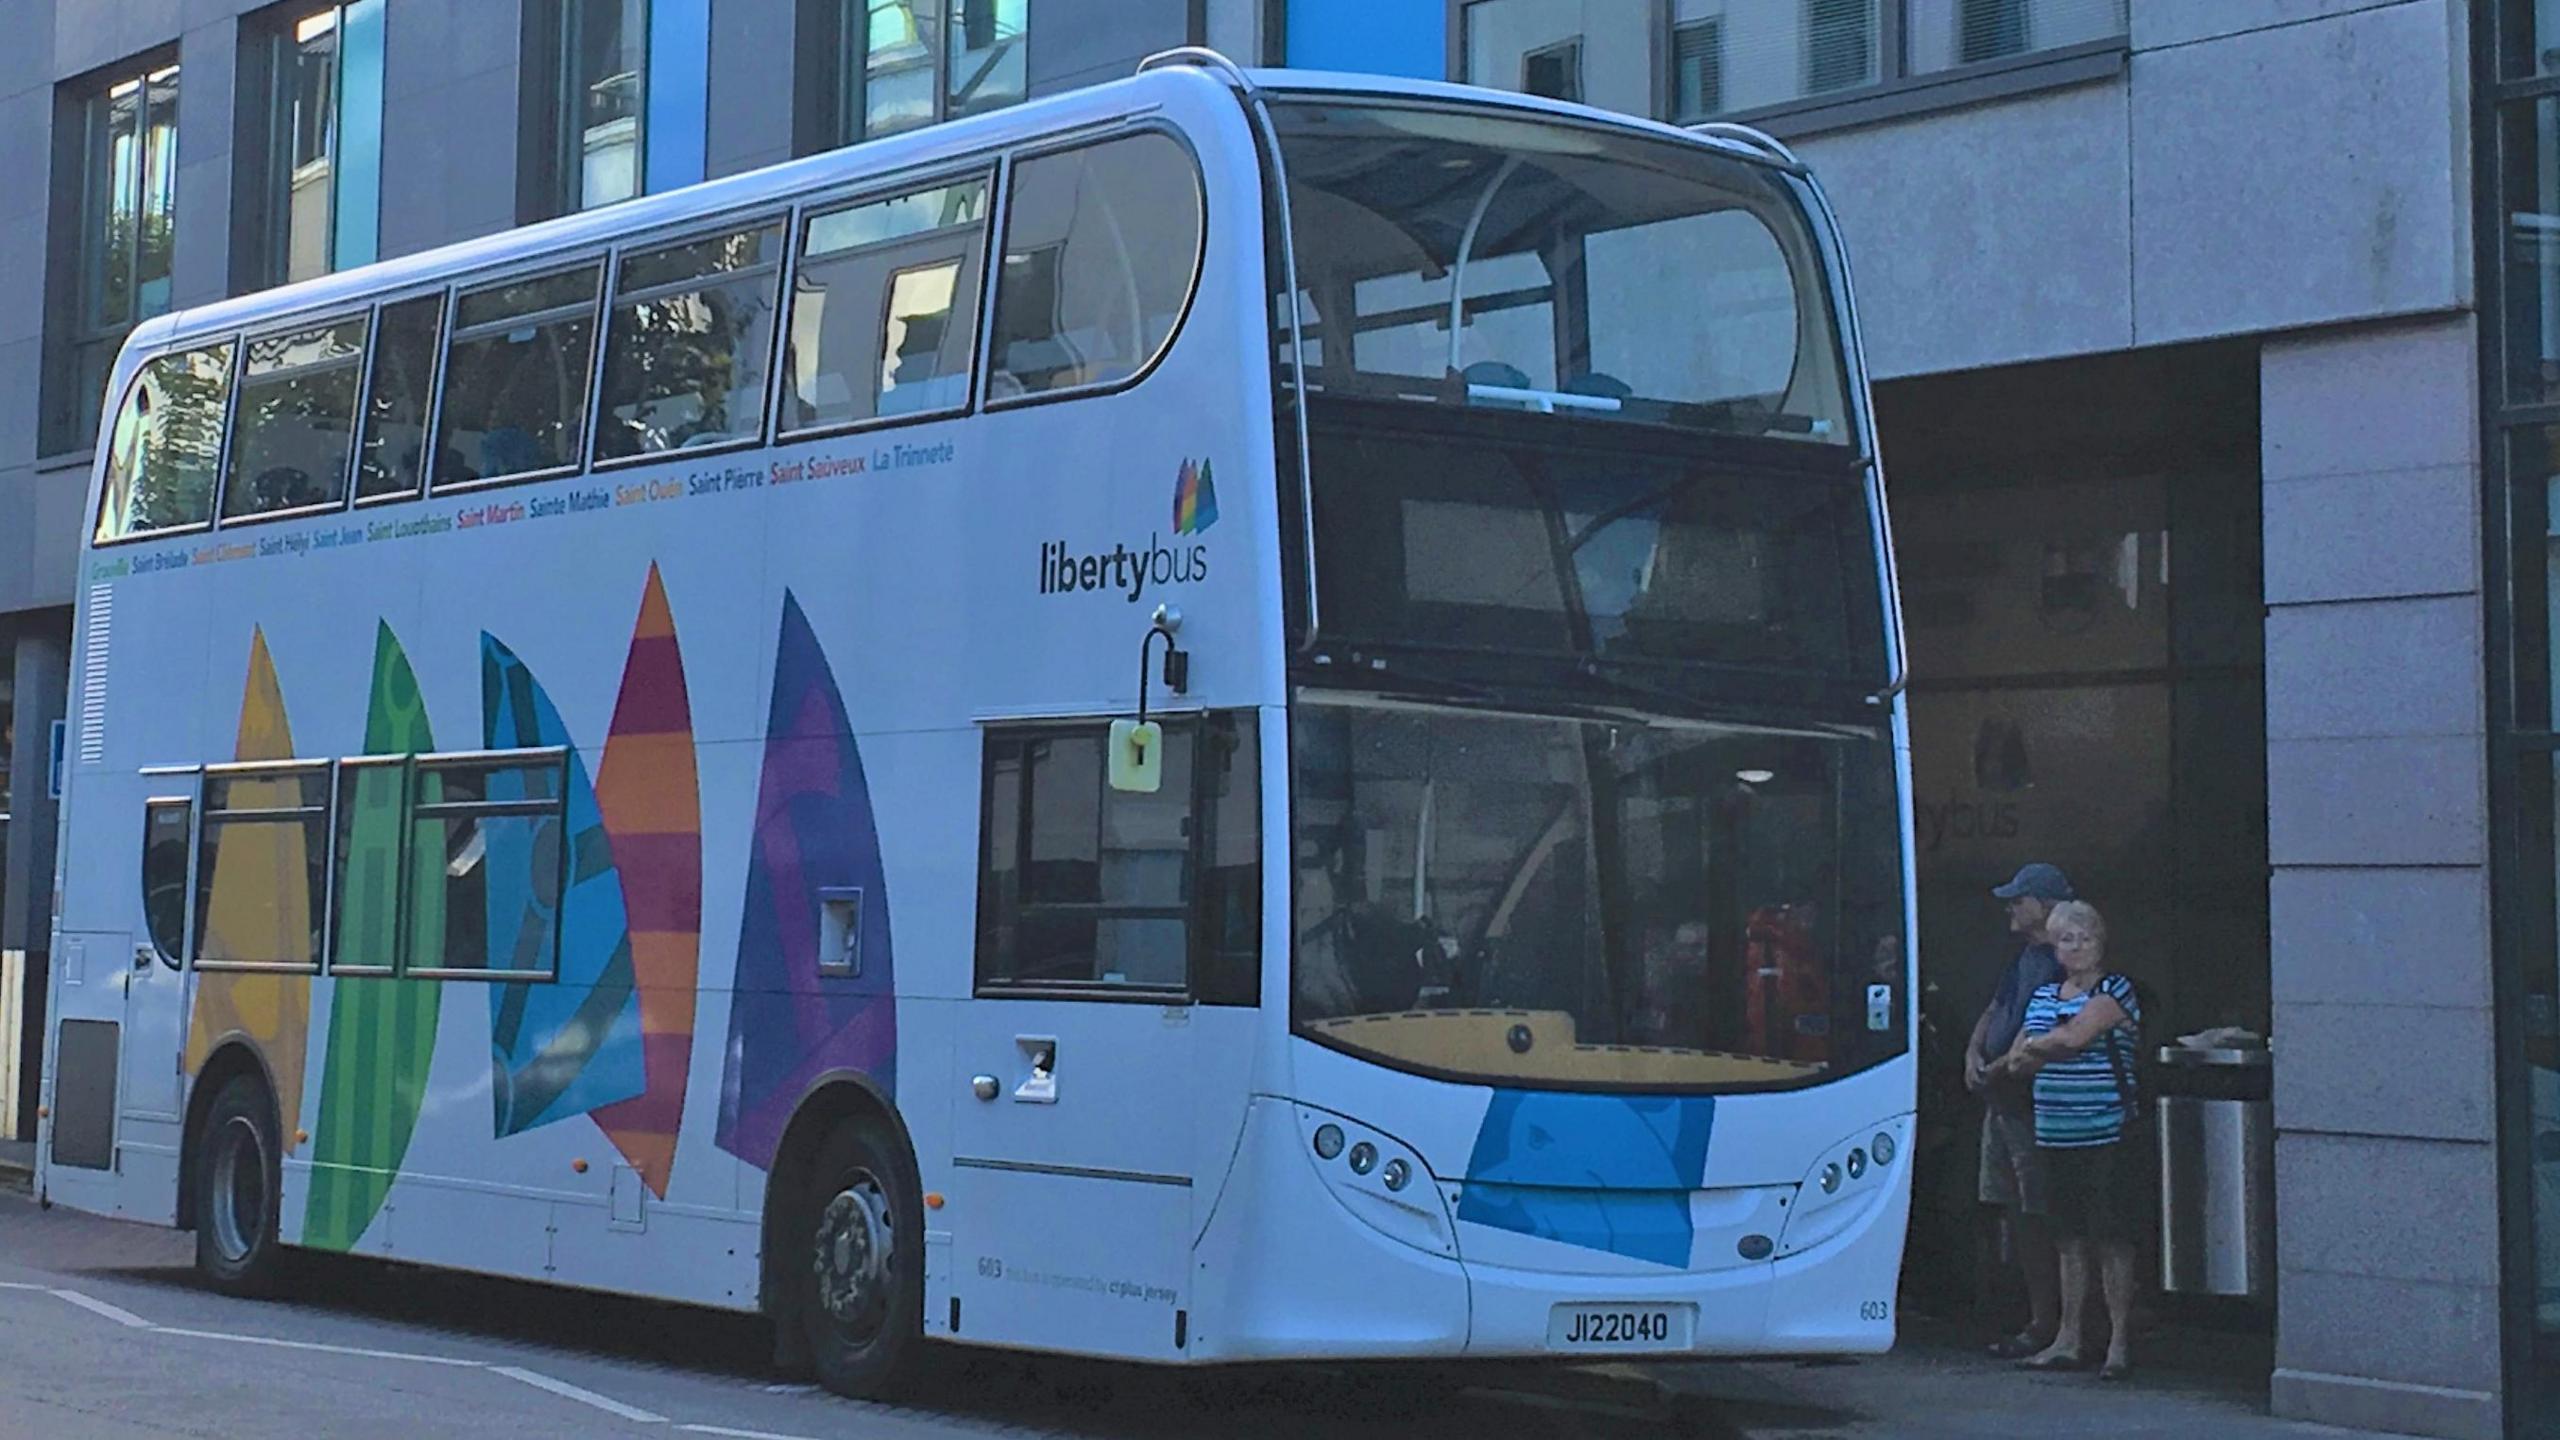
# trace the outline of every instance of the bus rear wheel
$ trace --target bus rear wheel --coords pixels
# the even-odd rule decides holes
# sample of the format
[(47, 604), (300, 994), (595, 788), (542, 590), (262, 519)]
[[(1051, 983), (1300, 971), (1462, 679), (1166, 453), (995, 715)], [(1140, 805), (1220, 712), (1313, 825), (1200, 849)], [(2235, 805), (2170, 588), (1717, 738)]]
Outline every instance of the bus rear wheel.
[(826, 1389), (854, 1399), (885, 1399), (904, 1392), (917, 1380), (922, 1361), (922, 1221), (919, 1188), (902, 1145), (884, 1124), (858, 1118), (838, 1125), (818, 1149), (804, 1202), (796, 1257), (785, 1256), (796, 1279), (799, 1313), (813, 1370)]
[(254, 1076), (238, 1073), (224, 1084), (207, 1112), (196, 1140), (194, 1209), (198, 1270), (215, 1289), (232, 1296), (254, 1297), (273, 1294), (281, 1277), (282, 1247), (278, 1235), (280, 1157), (273, 1108), (263, 1084)]

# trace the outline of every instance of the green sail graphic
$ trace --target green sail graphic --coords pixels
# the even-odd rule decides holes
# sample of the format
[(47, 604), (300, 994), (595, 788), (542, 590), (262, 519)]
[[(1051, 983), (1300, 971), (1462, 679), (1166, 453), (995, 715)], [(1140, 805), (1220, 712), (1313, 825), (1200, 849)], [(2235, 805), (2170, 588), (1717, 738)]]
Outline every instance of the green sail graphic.
[[(441, 986), (435, 981), (342, 975), (334, 980), (303, 1243), (316, 1248), (352, 1251), (377, 1216), (404, 1159), (422, 1105), (437, 1031)], [(398, 948), (402, 799), (407, 766), (346, 767), (340, 820), (345, 856), (335, 940), (336, 965), (390, 967)], [(364, 746), (367, 755), (411, 755), (434, 751), (422, 695), (402, 648), (387, 623), (379, 626)], [(443, 950), (443, 846), (422, 844), (411, 865), (408, 952), (412, 964), (434, 965)]]

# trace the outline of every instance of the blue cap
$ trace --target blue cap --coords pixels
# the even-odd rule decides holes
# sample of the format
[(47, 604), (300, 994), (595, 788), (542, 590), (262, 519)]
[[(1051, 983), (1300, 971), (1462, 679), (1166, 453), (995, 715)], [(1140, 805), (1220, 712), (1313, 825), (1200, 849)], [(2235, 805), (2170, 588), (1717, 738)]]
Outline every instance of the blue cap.
[(2023, 866), (2007, 884), (1996, 887), (1991, 892), (1994, 897), (2005, 900), (2029, 897), (2050, 901), (2060, 901), (2075, 898), (2075, 892), (2067, 875), (2058, 867), (2044, 862), (2034, 862)]

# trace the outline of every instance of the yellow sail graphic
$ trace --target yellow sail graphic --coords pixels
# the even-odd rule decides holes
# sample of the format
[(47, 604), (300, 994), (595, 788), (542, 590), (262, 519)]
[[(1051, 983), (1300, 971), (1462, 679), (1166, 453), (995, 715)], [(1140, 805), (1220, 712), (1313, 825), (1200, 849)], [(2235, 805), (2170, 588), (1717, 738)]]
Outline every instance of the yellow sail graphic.
[[(314, 959), (314, 897), (304, 827), (298, 822), (225, 824), (207, 858), (212, 866), (199, 955), (206, 961), (310, 967)], [(273, 1081), (286, 1149), (295, 1149), (308, 1040), (311, 1000), (309, 975), (199, 970), (185, 1058), (189, 1075), (198, 1074), (216, 1046), (234, 1036), (247, 1039), (261, 1053)], [(276, 673), (261, 631), (254, 631), (234, 758), (242, 761), (292, 759), (293, 744)], [(301, 804), (301, 780), (280, 778), (230, 781), (227, 808), (288, 808)]]

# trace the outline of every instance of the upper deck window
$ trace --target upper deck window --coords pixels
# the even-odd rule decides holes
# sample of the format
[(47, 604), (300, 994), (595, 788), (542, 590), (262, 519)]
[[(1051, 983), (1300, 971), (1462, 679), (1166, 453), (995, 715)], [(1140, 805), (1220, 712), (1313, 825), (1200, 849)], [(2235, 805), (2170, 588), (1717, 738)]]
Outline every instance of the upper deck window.
[(233, 362), (233, 344), (227, 340), (215, 345), (157, 356), (144, 365), (125, 396), (110, 433), (108, 467), (94, 537), (98, 543), (209, 523), (212, 518), (224, 419)]
[(222, 510), (224, 520), (340, 503), (345, 496), (367, 320), (360, 317), (250, 339), (246, 345)]
[(418, 493), (424, 471), (423, 454), (446, 297), (437, 292), (382, 307), (371, 357), (371, 382), (367, 392), (357, 487), (358, 502)]
[(604, 409), (596, 443), (600, 461), (752, 439), (761, 434), (780, 272), (782, 225), (775, 223), (631, 255), (622, 261), (604, 363)]
[(782, 428), (798, 432), (876, 419), (951, 411), (963, 406), (974, 347), (990, 185), (983, 175), (814, 215), (807, 221), (795, 282), (785, 366), (788, 384)]
[(1151, 131), (1028, 159), (1015, 166), (996, 306), (990, 400), (1119, 383), (1141, 373), (1170, 341), (1199, 273), (1203, 219), (1201, 182), (1196, 162), (1185, 146), (1167, 134)]
[(1572, 125), (1423, 107), (1293, 104), (1277, 108), (1290, 177), (1310, 385), (1324, 391), (1847, 444), (1852, 440), (1847, 382), (1819, 249), (1795, 183), (1781, 172), (1698, 147)]
[(591, 265), (463, 292), (457, 302), (454, 332), (446, 358), (434, 473), (437, 487), (540, 473), (576, 466), (581, 454), (601, 265)]

